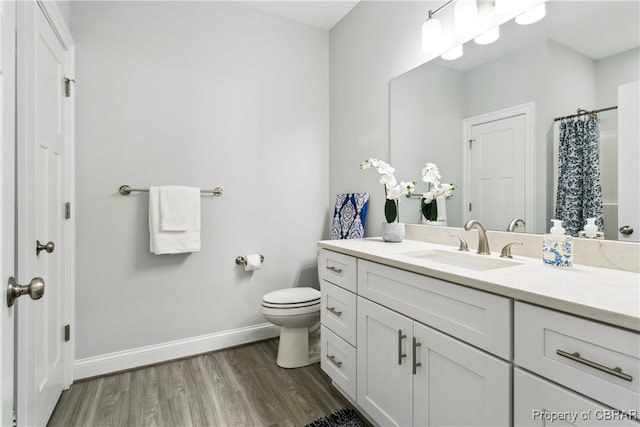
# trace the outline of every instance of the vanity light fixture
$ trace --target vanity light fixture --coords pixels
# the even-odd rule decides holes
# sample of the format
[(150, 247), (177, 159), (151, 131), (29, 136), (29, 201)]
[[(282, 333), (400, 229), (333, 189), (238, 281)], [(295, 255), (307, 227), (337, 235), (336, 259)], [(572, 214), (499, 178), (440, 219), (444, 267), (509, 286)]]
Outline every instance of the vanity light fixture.
[(454, 60), (459, 58), (463, 56), (463, 45), (459, 45), (441, 55), (441, 58), (445, 60)]
[(543, 3), (520, 15), (515, 18), (515, 22), (521, 25), (528, 25), (537, 22), (543, 18), (546, 14), (546, 8), (545, 3)]
[(435, 18), (434, 15), (456, 0), (448, 0), (445, 4), (434, 10), (429, 10), (427, 19), (422, 26), (422, 51), (425, 53), (435, 53), (440, 51), (444, 43), (444, 36), (442, 32), (442, 28), (441, 21)]
[(497, 25), (496, 27), (483, 33), (479, 35), (474, 38), (474, 42), (480, 45), (487, 45), (492, 43), (499, 39), (500, 35), (499, 27)]
[(514, 0), (495, 0), (494, 6), (497, 13), (502, 14), (507, 14), (512, 11), (517, 4)]
[(426, 53), (433, 53), (439, 51), (443, 42), (443, 37), (441, 23), (438, 19), (432, 17), (433, 12), (429, 10), (429, 18), (422, 24), (422, 51)]
[(462, 36), (475, 33), (478, 22), (478, 10), (476, 0), (457, 0), (454, 6), (454, 25), (456, 34)]

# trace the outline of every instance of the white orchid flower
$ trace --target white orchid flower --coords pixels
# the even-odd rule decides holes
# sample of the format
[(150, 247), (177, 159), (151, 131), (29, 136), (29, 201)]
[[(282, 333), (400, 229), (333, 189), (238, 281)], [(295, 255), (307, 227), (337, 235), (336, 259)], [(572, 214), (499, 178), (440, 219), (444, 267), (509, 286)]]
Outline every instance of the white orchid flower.
[(382, 175), (379, 182), (387, 187), (387, 189), (388, 189), (397, 185), (397, 181), (393, 174), (387, 174), (383, 175)]
[(401, 182), (400, 185), (402, 188), (402, 196), (406, 196), (411, 194), (415, 189), (415, 182)]
[(434, 187), (438, 187), (440, 184), (441, 175), (438, 168), (435, 164), (431, 163), (426, 163), (424, 168), (422, 170), (422, 180), (427, 183), (434, 186)]

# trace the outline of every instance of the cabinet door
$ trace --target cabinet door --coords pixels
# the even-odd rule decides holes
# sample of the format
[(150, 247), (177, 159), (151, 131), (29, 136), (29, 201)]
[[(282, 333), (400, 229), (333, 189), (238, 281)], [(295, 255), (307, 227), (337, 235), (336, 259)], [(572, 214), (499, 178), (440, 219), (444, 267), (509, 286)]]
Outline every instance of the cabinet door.
[(415, 322), (414, 327), (415, 343), (411, 343), (411, 352), (416, 358), (410, 362), (417, 364), (413, 381), (414, 385), (414, 426), (505, 426), (510, 424), (511, 390), (511, 373), (510, 364), (462, 342)]
[(410, 351), (413, 321), (390, 310), (359, 297), (357, 309), (357, 404), (380, 425), (390, 426), (412, 426), (412, 381)]
[(629, 415), (600, 405), (591, 400), (569, 390), (523, 371), (518, 368), (514, 368), (514, 425), (519, 426), (618, 426), (633, 426), (638, 427), (640, 424), (630, 419)]

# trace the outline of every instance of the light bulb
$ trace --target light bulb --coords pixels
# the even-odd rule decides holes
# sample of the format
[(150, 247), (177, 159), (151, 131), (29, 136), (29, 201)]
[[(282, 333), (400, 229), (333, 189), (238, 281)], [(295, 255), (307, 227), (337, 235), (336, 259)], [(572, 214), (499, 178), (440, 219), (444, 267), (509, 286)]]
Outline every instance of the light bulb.
[(478, 17), (478, 12), (476, 0), (457, 0), (454, 7), (454, 25), (456, 34), (461, 35), (466, 35), (470, 33), (475, 33), (475, 29), (477, 25)]
[(523, 25), (528, 25), (536, 22), (542, 19), (546, 14), (546, 10), (545, 3), (543, 3), (538, 6), (520, 15), (515, 18), (516, 23)]
[(459, 58), (463, 56), (463, 47), (464, 46), (460, 45), (456, 47), (441, 55), (441, 58), (445, 60), (454, 60)]
[(433, 18), (431, 18), (426, 20), (422, 26), (422, 51), (426, 53), (434, 53), (440, 50), (442, 46), (442, 29), (440, 20)]
[(475, 37), (474, 42), (480, 45), (485, 45), (490, 44), (498, 40), (500, 36), (499, 27), (496, 27), (492, 29)]

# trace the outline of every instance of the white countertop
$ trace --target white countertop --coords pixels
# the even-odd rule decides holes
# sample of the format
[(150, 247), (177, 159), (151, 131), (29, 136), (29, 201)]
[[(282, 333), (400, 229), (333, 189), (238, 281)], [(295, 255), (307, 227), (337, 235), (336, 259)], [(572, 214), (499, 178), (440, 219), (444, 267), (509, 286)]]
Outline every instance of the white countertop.
[[(368, 238), (364, 239), (318, 241), (319, 247), (394, 267), (433, 277), (504, 296), (573, 314), (640, 332), (640, 274), (616, 270), (599, 268), (575, 264), (571, 269), (556, 269), (544, 265), (540, 259), (514, 256), (513, 261), (518, 265), (484, 271), (477, 271), (466, 268), (441, 264), (428, 259), (415, 258), (404, 253), (415, 251), (437, 249), (458, 253), (456, 247), (413, 240), (405, 240), (400, 243), (388, 243), (379, 238)], [(466, 254), (475, 257), (489, 257), (500, 260), (499, 254), (479, 255), (472, 250)]]

